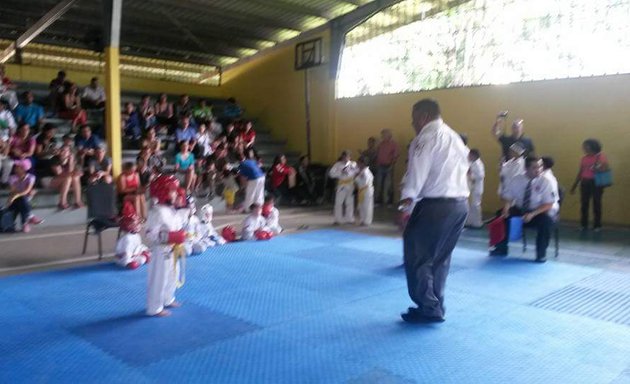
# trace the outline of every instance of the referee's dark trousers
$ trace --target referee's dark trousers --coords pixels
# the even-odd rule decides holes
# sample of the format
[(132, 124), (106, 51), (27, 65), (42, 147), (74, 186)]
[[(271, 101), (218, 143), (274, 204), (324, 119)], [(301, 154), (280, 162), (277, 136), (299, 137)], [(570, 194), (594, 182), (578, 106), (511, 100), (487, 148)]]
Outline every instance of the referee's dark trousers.
[(409, 295), (424, 316), (444, 317), (444, 296), (445, 284), (450, 265), (451, 255), (463, 229), (468, 211), (467, 199), (441, 198), (426, 198), (418, 202), (413, 210), (403, 235), (404, 247), (404, 261)]

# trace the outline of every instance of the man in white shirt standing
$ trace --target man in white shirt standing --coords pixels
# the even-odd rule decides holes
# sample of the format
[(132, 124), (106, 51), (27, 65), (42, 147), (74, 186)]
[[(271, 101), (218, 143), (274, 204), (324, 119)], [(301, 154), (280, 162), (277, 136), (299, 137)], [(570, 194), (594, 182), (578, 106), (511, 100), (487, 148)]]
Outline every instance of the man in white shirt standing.
[[(510, 232), (510, 218), (516, 216), (522, 216), (524, 227), (533, 227), (537, 228), (536, 249), (536, 262), (544, 263), (546, 259), (546, 250), (549, 244), (552, 228), (556, 219), (559, 207), (558, 193), (548, 178), (542, 175), (542, 159), (530, 155), (525, 161), (526, 173), (516, 176), (507, 186), (502, 196), (504, 204), (502, 215), (505, 219), (506, 234)], [(497, 244), (494, 250), (490, 252), (490, 256), (508, 256), (508, 241), (507, 236), (501, 243)]]
[(81, 97), (82, 104), (86, 108), (104, 108), (106, 96), (105, 91), (103, 87), (99, 85), (97, 76), (91, 79), (90, 85), (84, 88)]
[(414, 104), (412, 112), (412, 124), (417, 135), (409, 146), (409, 154), (405, 181), (401, 191), (401, 199), (399, 210), (406, 211), (415, 203), (413, 210), (403, 233), (404, 251), (404, 262), (410, 298), (417, 304), (417, 308), (411, 308), (400, 316), (404, 321), (412, 323), (428, 323), (444, 321), (444, 291), (452, 252), (464, 227), (468, 211), (467, 199), (469, 195), (469, 189), (467, 183), (467, 174), (469, 167), (468, 155), (469, 151), (458, 134), (442, 121), (438, 103), (430, 99), (424, 99)]

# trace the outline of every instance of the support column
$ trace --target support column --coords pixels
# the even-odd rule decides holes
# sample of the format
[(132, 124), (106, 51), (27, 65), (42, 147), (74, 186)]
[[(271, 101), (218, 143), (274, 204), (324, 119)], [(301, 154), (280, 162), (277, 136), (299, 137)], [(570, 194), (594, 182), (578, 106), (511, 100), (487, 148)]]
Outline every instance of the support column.
[(122, 0), (103, 0), (105, 20), (104, 33), (106, 45), (104, 50), (105, 56), (105, 80), (106, 102), (105, 114), (106, 134), (108, 145), (108, 150), (112, 160), (112, 171), (115, 178), (121, 173), (122, 167), (122, 150), (121, 117), (120, 79), (119, 60), (119, 53), (120, 31), (122, 7)]
[(118, 176), (121, 172), (122, 168), (122, 146), (121, 123), (121, 108), (120, 85), (119, 58), (119, 48), (110, 46), (105, 48), (105, 80), (106, 102), (105, 114), (106, 134), (108, 145), (108, 150), (112, 160), (112, 169), (114, 177)]

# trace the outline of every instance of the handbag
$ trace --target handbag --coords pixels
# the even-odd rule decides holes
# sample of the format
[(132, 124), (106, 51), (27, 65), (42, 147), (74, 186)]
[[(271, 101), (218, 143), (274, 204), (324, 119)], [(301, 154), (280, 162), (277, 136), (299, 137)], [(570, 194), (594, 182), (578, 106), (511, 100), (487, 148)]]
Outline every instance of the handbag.
[[(596, 187), (603, 187), (601, 188), (610, 187), (613, 183), (612, 176), (612, 172), (609, 166), (607, 166), (607, 170), (603, 171), (596, 171), (595, 174), (594, 182)], [(597, 164), (599, 164), (599, 154), (598, 157)]]

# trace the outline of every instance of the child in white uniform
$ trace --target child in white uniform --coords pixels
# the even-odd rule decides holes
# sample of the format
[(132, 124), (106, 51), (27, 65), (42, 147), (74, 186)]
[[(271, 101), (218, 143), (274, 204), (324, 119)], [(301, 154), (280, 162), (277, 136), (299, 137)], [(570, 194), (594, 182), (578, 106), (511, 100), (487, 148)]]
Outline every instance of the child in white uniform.
[(279, 210), (274, 206), (275, 202), (275, 199), (273, 195), (266, 196), (265, 202), (262, 208), (262, 214), (266, 221), (265, 225), (275, 236), (281, 233), (283, 229), (279, 224)]
[(374, 177), (369, 168), (369, 162), (367, 158), (363, 157), (359, 159), (358, 164), (359, 171), (355, 178), (355, 181), (357, 188), (358, 210), (359, 214), (359, 224), (362, 225), (367, 226), (371, 225), (373, 219), (374, 197), (374, 188), (373, 183)]
[(146, 235), (151, 251), (153, 262), (149, 264), (148, 275), (147, 315), (161, 317), (171, 315), (166, 307), (179, 307), (179, 303), (175, 301), (175, 290), (184, 283), (180, 279), (180, 271), (184, 269), (182, 264), (185, 259), (185, 251), (182, 247), (186, 237), (183, 223), (174, 206), (177, 198), (177, 191), (179, 187), (179, 182), (173, 175), (160, 175), (151, 183), (150, 193), (155, 202), (149, 213), (146, 225)]
[(474, 228), (480, 228), (483, 226), (481, 202), (484, 189), (485, 169), (484, 165), (480, 157), (480, 153), (478, 149), (471, 149), (469, 153), (468, 159), (470, 163), (470, 167), (468, 173), (468, 182), (470, 191), (469, 212), (467, 219), (466, 226)]
[[(241, 240), (261, 240), (265, 237), (271, 235), (271, 231), (266, 227), (266, 221), (262, 214), (262, 206), (255, 203), (249, 207), (251, 212), (245, 219), (242, 226), (242, 233)], [(264, 236), (263, 233), (269, 234)]]
[(208, 248), (216, 245), (224, 245), (227, 241), (217, 232), (212, 223), (213, 215), (213, 207), (209, 204), (203, 205), (200, 211), (201, 215), (200, 231), (201, 235), (201, 242), (205, 244)]
[(179, 209), (178, 213), (185, 224), (185, 228), (187, 237), (184, 245), (188, 256), (189, 255), (198, 255), (204, 252), (209, 246), (202, 240), (203, 236), (203, 230), (200, 219), (196, 215), (197, 210), (195, 198), (189, 195), (186, 199), (186, 207)]
[(354, 223), (354, 177), (358, 171), (356, 163), (351, 160), (351, 156), (349, 151), (343, 151), (338, 161), (332, 167), (329, 172), (329, 177), (337, 179), (337, 183), (334, 207), (335, 224)]
[(116, 264), (129, 269), (136, 269), (150, 261), (150, 252), (147, 246), (142, 243), (142, 239), (139, 233), (141, 230), (141, 226), (139, 216), (135, 215), (123, 216), (120, 220), (120, 229), (125, 232), (117, 241), (115, 252)]

